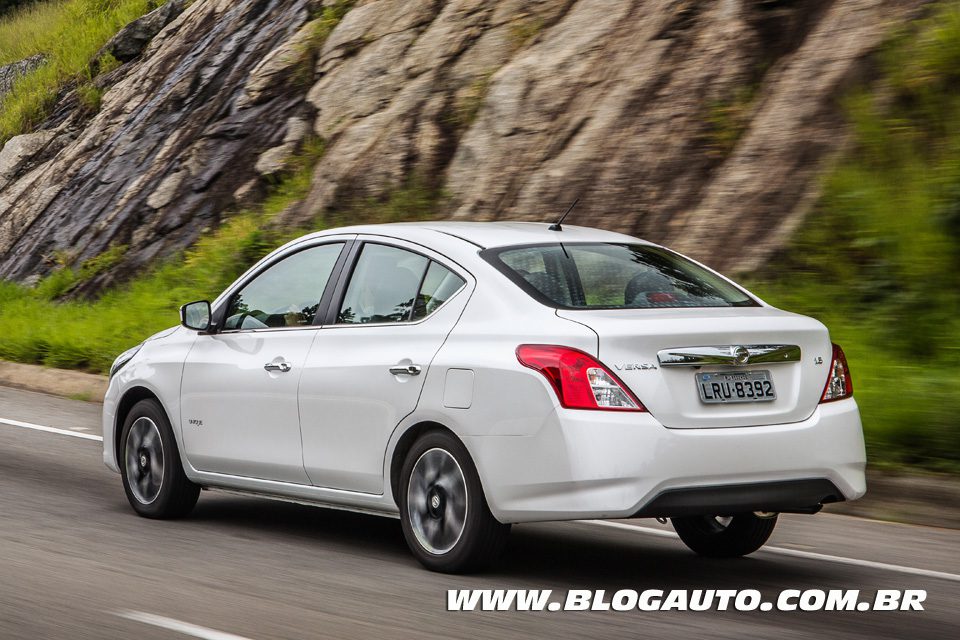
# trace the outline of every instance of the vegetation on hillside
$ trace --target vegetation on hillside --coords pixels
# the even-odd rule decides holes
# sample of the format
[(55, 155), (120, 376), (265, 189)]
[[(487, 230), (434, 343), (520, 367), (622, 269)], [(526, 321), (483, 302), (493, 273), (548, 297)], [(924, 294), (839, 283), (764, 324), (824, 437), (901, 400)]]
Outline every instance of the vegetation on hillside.
[[(772, 304), (821, 318), (849, 356), (872, 461), (960, 472), (960, 274), (960, 8), (945, 2), (931, 17), (894, 34), (878, 61), (878, 78), (845, 99), (854, 134), (850, 151), (824, 179), (823, 195), (811, 218), (786, 249), (750, 284)], [(270, 223), (276, 213), (303, 197), (309, 188), (312, 164), (324, 148), (321, 143), (309, 144), (291, 173), (276, 185), (263, 207), (233, 215), (184, 254), (173, 256), (150, 272), (92, 302), (62, 300), (76, 285), (122, 259), (123, 245), (75, 269), (65, 267), (30, 288), (0, 283), (0, 358), (105, 372), (116, 354), (153, 333), (176, 323), (176, 307), (186, 301), (212, 297), (263, 254), (305, 229), (279, 229)], [(145, 0), (66, 0), (34, 5), (0, 19), (0, 64), (42, 51), (52, 57), (46, 66), (21, 81), (0, 108), (0, 142), (39, 121), (59, 87), (72, 80), (82, 81), (92, 55), (117, 28), (152, 6)], [(384, 200), (354, 202), (317, 220), (310, 230), (358, 221), (402, 220), (435, 215), (442, 194), (416, 179)], [(316, 40), (321, 41), (341, 16), (344, 3), (324, 14)], [(86, 99), (94, 109), (99, 96), (92, 93)], [(732, 107), (717, 115), (724, 124)], [(471, 117), (471, 105), (464, 106), (464, 118)]]
[(97, 52), (121, 27), (157, 6), (157, 0), (63, 0), (28, 4), (0, 18), (0, 65), (18, 61), (39, 53), (46, 55), (45, 64), (15, 81), (12, 91), (0, 101), (0, 146), (11, 137), (31, 130), (44, 120), (62, 88), (71, 83), (82, 85), (90, 81), (90, 62)]
[(0, 0), (0, 15), (31, 3), (37, 0)]
[(944, 3), (930, 18), (897, 32), (879, 58), (882, 81), (849, 96), (846, 106), (854, 129), (853, 149), (825, 179), (823, 197), (812, 216), (754, 289), (773, 304), (823, 319), (849, 358), (872, 459), (960, 471), (960, 10), (955, 3)]
[(306, 145), (286, 177), (277, 182), (261, 207), (232, 215), (215, 230), (202, 237), (190, 250), (161, 262), (154, 270), (92, 301), (63, 301), (63, 297), (80, 283), (115, 264), (122, 256), (124, 247), (117, 246), (75, 269), (64, 267), (30, 288), (0, 281), (0, 359), (106, 373), (116, 355), (145, 338), (178, 323), (177, 310), (183, 303), (199, 299), (213, 300), (232, 281), (263, 256), (284, 243), (310, 231), (357, 222), (392, 222), (432, 217), (442, 194), (425, 187), (416, 179), (381, 200), (362, 199), (345, 206), (341, 211), (325, 214), (304, 228), (292, 229), (270, 224), (277, 214), (303, 198), (309, 190), (313, 166), (325, 147), (316, 139)]
[(305, 196), (309, 187), (313, 164), (324, 148), (320, 142), (307, 144), (288, 175), (276, 184), (262, 206), (230, 217), (214, 231), (201, 238), (189, 251), (172, 257), (130, 283), (107, 293), (95, 301), (62, 301), (62, 297), (78, 284), (110, 266), (122, 257), (124, 247), (118, 246), (75, 269), (63, 267), (29, 289), (12, 283), (0, 282), (0, 325), (3, 335), (0, 345), (0, 359), (106, 373), (117, 354), (153, 334), (178, 323), (177, 310), (183, 303), (198, 299), (212, 299), (236, 277), (273, 248), (300, 234), (302, 230), (270, 229), (269, 222), (277, 213)]

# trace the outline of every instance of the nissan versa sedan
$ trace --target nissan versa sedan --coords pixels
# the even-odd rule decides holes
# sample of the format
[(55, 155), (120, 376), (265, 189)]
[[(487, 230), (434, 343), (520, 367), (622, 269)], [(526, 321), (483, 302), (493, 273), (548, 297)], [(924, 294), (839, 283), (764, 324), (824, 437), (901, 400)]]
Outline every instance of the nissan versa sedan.
[(181, 308), (181, 325), (158, 334), (119, 356), (112, 368), (103, 414), (104, 462), (121, 476), (127, 498), (137, 514), (152, 518), (184, 517), (194, 507), (203, 486), (398, 517), (410, 551), (428, 568), (449, 573), (476, 569), (492, 561), (503, 548), (512, 523), (597, 518), (669, 517), (680, 538), (697, 554), (722, 558), (747, 555), (765, 544), (781, 512), (814, 514), (826, 503), (856, 499), (865, 493), (865, 452), (859, 415), (844, 354), (817, 320), (776, 309), (716, 272), (661, 246), (616, 233), (579, 227), (523, 223), (438, 222), (347, 227), (315, 233), (289, 243), (262, 259), (212, 302), (196, 301)]

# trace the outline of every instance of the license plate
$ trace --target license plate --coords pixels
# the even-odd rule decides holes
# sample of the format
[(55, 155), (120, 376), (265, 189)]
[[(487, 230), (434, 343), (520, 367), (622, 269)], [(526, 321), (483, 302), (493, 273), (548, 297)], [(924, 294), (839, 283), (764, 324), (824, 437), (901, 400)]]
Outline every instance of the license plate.
[(776, 400), (776, 393), (769, 371), (760, 370), (739, 372), (699, 373), (695, 377), (701, 401), (708, 404), (721, 403), (736, 403), (767, 402)]

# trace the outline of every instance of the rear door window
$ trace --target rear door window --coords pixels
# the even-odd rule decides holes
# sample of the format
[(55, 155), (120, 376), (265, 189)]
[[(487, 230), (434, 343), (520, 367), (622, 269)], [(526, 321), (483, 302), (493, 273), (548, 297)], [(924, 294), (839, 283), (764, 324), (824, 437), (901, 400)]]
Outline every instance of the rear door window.
[(418, 295), (412, 318), (415, 321), (429, 316), (465, 285), (463, 278), (436, 262), (431, 262), (424, 279)]
[(420, 254), (393, 246), (369, 243), (363, 247), (352, 274), (337, 317), (338, 324), (377, 324), (415, 321), (427, 317), (464, 286), (465, 282), (461, 277), (442, 265)]
[(716, 274), (669, 250), (656, 246), (601, 243), (553, 243), (547, 244), (486, 250), (480, 254), (497, 267), (531, 295), (545, 304), (559, 308), (576, 309), (618, 309), (753, 306), (759, 304), (743, 291)]

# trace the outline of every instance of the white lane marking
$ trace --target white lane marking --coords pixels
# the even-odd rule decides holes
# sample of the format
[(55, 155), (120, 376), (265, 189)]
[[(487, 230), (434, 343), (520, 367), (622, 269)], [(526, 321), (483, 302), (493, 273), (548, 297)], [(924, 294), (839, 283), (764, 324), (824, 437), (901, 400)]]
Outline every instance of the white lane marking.
[(661, 537), (678, 538), (677, 534), (672, 531), (665, 530), (648, 527), (638, 526), (617, 522), (601, 520), (579, 520), (580, 523), (599, 525), (629, 531), (638, 531), (644, 533)]
[(824, 561), (889, 571), (918, 576), (940, 579), (949, 581), (960, 582), (960, 575), (899, 565), (878, 562), (830, 555), (779, 547), (764, 547), (760, 551), (801, 558)]
[[(905, 566), (825, 554), (781, 547), (765, 546), (758, 553), (768, 553), (813, 560), (817, 560), (913, 575), (951, 581), (960, 582), (960, 575)], [(576, 522), (602, 526), (663, 537), (678, 538), (676, 533), (660, 529), (600, 520), (580, 520)]]
[(0, 424), (35, 430), (45, 432), (85, 439), (98, 441), (102, 442), (102, 436), (84, 433), (76, 431), (57, 428), (9, 419), (0, 418)]
[[(896, 572), (951, 581), (960, 582), (960, 575), (905, 566), (817, 553), (779, 547), (764, 547), (759, 551), (775, 554), (837, 563)], [(653, 528), (600, 520), (578, 520), (577, 522), (642, 533), (662, 537), (675, 538), (679, 537), (673, 532)], [(103, 437), (99, 436), (1, 418), (0, 423), (29, 429), (103, 442)], [(239, 637), (227, 634), (217, 637), (223, 640), (231, 640)], [(141, 614), (147, 616), (151, 614)]]
[(138, 611), (121, 611), (114, 615), (130, 620), (165, 629), (204, 640), (249, 640), (248, 638), (180, 621), (175, 619)]

